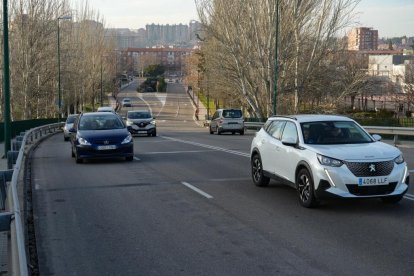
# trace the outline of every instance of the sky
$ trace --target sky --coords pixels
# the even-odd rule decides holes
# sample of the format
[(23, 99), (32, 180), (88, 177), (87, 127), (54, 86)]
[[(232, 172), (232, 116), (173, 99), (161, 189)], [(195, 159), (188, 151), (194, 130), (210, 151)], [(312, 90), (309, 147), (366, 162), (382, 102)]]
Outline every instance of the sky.
[[(100, 13), (105, 18), (106, 27), (111, 28), (127, 28), (132, 29), (145, 28), (145, 24), (188, 24), (190, 20), (198, 20), (198, 17), (195, 5), (194, 0), (92, 0), (88, 0), (89, 6)], [(357, 15), (356, 20), (358, 26), (375, 28), (379, 33), (379, 37), (410, 36), (414, 36), (414, 0), (361, 0), (356, 9)], [(84, 2), (86, 0), (73, 0), (74, 3)], [(230, 2), (239, 0), (229, 0)]]

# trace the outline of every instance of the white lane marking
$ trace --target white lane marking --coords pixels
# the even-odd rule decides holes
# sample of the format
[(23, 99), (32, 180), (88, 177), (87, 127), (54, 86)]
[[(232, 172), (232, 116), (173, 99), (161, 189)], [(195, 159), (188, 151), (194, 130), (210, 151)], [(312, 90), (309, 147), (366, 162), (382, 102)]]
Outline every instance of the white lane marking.
[(141, 161), (140, 160), (138, 157), (134, 156), (133, 159), (137, 161)]
[(175, 141), (179, 142), (193, 145), (211, 149), (219, 151), (221, 151), (233, 154), (250, 158), (250, 154), (232, 150), (227, 149), (223, 148), (200, 143), (189, 141), (173, 138), (172, 137), (160, 136), (161, 137), (168, 140)]
[(214, 152), (217, 150), (195, 150), (191, 151), (173, 151), (157, 152), (153, 152), (141, 153), (141, 155), (147, 155), (164, 154), (172, 154), (189, 153), (195, 153), (210, 152)]
[(140, 98), (148, 107), (152, 115), (152, 109), (149, 103), (146, 101), (145, 100), (143, 97), (139, 96), (139, 100)]
[[(250, 154), (237, 151), (230, 150), (223, 148), (217, 147), (199, 143), (188, 141), (183, 140), (170, 137), (163, 136), (159, 136), (161, 137), (168, 140), (180, 142), (184, 143), (198, 146), (211, 149), (218, 151), (221, 151), (233, 154), (250, 158)], [(408, 194), (406, 194), (405, 193), (404, 198), (414, 201), (414, 195)], [(409, 171), (412, 172), (414, 172), (414, 170)]]
[(414, 201), (414, 195), (409, 194), (405, 194), (404, 197), (404, 198), (409, 200)]
[(182, 184), (196, 192), (205, 197), (208, 199), (212, 199), (213, 198), (212, 196), (208, 194), (196, 187), (186, 182), (181, 182)]

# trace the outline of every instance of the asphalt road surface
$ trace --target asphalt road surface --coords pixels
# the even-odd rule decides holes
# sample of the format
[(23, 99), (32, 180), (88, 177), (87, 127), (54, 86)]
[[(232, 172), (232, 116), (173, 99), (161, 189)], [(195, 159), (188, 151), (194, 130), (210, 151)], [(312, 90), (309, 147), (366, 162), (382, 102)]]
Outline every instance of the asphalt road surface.
[[(272, 181), (268, 188), (256, 188), (251, 181), (248, 152), (254, 133), (249, 131), (246, 135), (209, 135), (208, 129), (197, 126), (192, 117), (194, 110), (180, 83), (169, 84), (168, 93), (135, 93), (133, 85), (119, 96), (132, 98), (133, 107), (121, 110), (150, 108), (157, 119), (157, 137), (134, 137), (135, 157), (133, 163), (120, 160), (88, 161), (83, 164), (76, 164), (70, 153), (70, 144), (62, 140), (61, 134), (55, 135), (41, 143), (35, 152), (32, 161), (33, 204), (35, 215), (36, 237), (40, 275), (414, 275), (414, 202), (406, 197), (397, 205), (385, 205), (379, 200), (331, 200), (316, 209), (306, 209), (300, 206), (294, 190)], [(414, 152), (410, 149), (403, 149), (411, 169), (414, 168)]]

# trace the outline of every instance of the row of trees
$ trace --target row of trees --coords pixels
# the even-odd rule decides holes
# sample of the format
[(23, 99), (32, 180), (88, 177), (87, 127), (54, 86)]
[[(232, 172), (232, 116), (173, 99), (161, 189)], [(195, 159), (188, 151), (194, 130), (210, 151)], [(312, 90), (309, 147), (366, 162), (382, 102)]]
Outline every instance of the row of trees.
[[(119, 70), (117, 58), (119, 53), (113, 51), (115, 44), (105, 38), (104, 22), (100, 15), (89, 7), (87, 2), (82, 3), (77, 9), (73, 9), (68, 0), (22, 0), (18, 1), (10, 1), (9, 14), (10, 69), (11, 89), (11, 110), (12, 120), (57, 117), (59, 92), (58, 87), (58, 42), (60, 42), (60, 66), (62, 106), (62, 113), (76, 113), (82, 111), (86, 105), (94, 107), (100, 100), (101, 78), (104, 84), (104, 91), (113, 91), (117, 88), (113, 78)], [(3, 117), (3, 105), (0, 110), (0, 116)], [(3, 100), (3, 89), (0, 96)]]
[[(343, 38), (344, 30), (354, 23), (354, 10), (359, 0), (244, 0), (232, 2), (230, 6), (227, 0), (196, 0), (196, 5), (203, 28), (200, 51), (192, 57), (194, 65), (186, 69), (192, 73), (189, 78), (190, 83), (199, 83), (202, 88), (208, 89), (210, 97), (222, 99), (230, 106), (242, 106), (253, 116), (261, 118), (273, 115), (273, 97), (275, 93), (275, 67), (277, 71), (277, 114), (287, 114), (329, 108), (338, 108), (341, 100), (346, 97), (353, 98), (370, 84), (366, 72), (360, 69), (366, 68), (367, 62), (362, 58), (344, 50), (346, 45)], [(275, 63), (276, 42), (278, 47), (277, 63)], [(278, 22), (280, 30), (275, 30)]]

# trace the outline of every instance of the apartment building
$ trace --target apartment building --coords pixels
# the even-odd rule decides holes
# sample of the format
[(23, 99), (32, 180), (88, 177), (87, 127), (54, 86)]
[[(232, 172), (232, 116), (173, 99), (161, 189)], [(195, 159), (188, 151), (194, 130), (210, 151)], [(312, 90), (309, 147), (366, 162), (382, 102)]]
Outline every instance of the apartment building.
[(363, 50), (377, 50), (378, 48), (378, 30), (374, 30), (373, 28), (362, 27), (358, 27), (360, 28), (353, 28), (348, 34), (348, 50), (354, 50), (358, 51)]

